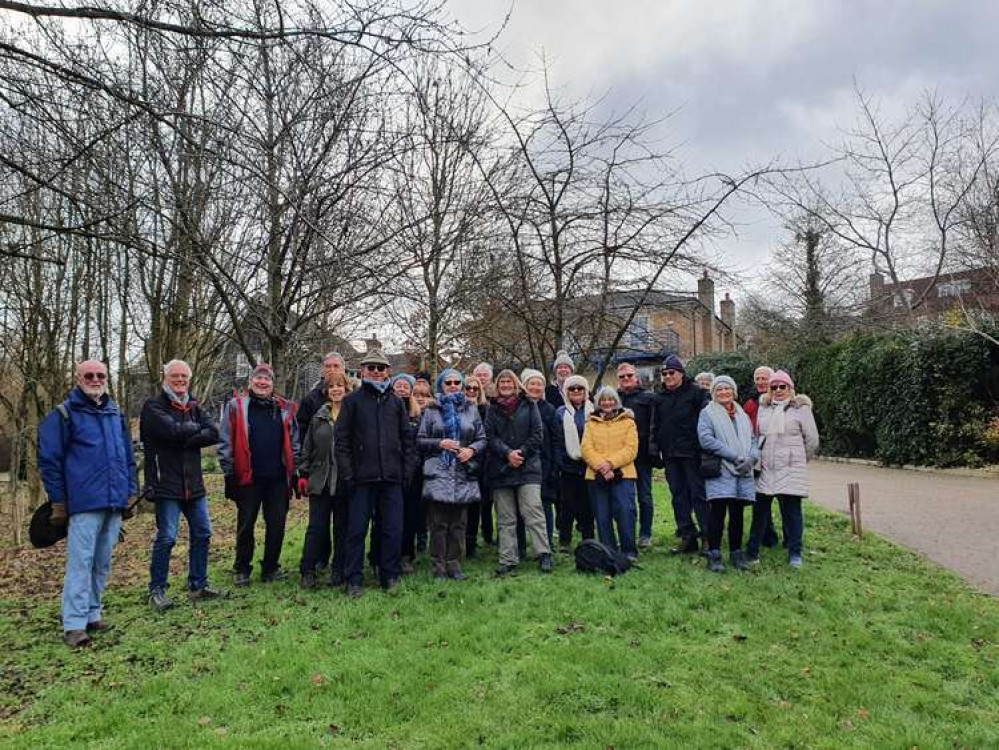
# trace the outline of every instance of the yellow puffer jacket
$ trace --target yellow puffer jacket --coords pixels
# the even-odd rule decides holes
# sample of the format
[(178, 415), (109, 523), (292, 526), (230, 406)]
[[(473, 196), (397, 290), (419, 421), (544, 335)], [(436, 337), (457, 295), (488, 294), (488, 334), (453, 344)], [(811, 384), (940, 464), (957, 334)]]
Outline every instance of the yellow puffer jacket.
[(637, 474), (634, 464), (639, 444), (637, 427), (632, 411), (624, 409), (607, 421), (599, 414), (595, 412), (588, 418), (581, 445), (582, 458), (587, 463), (586, 480), (595, 479), (594, 468), (603, 461), (609, 461), (613, 469), (621, 469), (623, 478), (636, 480)]

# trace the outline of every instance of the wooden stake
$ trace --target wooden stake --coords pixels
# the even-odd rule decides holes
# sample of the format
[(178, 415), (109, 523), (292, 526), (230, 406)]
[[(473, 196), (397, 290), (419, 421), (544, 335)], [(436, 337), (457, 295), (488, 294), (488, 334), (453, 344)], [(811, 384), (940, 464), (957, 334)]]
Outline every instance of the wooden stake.
[(863, 534), (860, 493), (859, 483), (848, 483), (848, 499), (852, 533), (861, 538)]

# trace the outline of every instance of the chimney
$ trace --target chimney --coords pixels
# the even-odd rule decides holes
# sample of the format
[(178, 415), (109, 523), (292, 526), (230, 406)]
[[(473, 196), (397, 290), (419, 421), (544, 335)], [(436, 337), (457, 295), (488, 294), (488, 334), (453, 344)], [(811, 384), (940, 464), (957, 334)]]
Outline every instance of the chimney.
[(870, 297), (872, 301), (876, 301), (883, 297), (885, 293), (885, 280), (883, 275), (876, 271), (869, 275), (869, 281)]
[(735, 304), (727, 291), (724, 298), (720, 303), (720, 316), (722, 321), (728, 328), (724, 333), (725, 339), (728, 344), (722, 348), (733, 351), (736, 347), (735, 328)]
[(701, 327), (701, 351), (706, 353), (714, 351), (715, 326), (714, 283), (706, 269), (703, 275), (698, 281), (698, 299), (706, 309), (703, 313), (703, 323)]

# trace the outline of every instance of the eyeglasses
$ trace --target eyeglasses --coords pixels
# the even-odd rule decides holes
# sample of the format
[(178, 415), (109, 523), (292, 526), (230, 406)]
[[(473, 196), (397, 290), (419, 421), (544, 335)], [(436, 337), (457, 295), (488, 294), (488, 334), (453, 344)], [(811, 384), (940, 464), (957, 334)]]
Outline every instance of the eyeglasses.
[(661, 371), (663, 375), (674, 375), (678, 374), (679, 371), (677, 371), (673, 369), (664, 369)]
[(87, 372), (82, 374), (82, 378), (86, 381), (95, 381), (102, 382), (107, 380), (107, 374), (102, 372)]
[(771, 391), (780, 391), (788, 389), (788, 386), (785, 384), (777, 384), (769, 386)]
[(462, 385), (461, 381), (459, 380), (445, 380), (443, 385), (450, 386), (458, 386)]
[(374, 372), (383, 372), (387, 370), (389, 366), (382, 364), (367, 364), (363, 366), (367, 370)]
[(635, 375), (634, 373), (625, 373), (621, 374), (618, 374), (618, 378), (621, 379), (632, 379), (636, 376)]
[(567, 388), (568, 393), (569, 392), (573, 392), (584, 391), (585, 387), (577, 385), (575, 385)]

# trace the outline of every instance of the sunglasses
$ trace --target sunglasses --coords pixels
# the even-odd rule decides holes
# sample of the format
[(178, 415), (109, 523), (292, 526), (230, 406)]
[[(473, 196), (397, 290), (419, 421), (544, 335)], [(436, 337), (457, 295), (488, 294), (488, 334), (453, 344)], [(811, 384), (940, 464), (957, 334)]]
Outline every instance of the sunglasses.
[(454, 386), (458, 385), (459, 387), (462, 383), (458, 380), (445, 380), (443, 385), (450, 386)]
[(567, 391), (572, 392), (584, 391), (585, 389), (583, 386), (575, 385), (567, 388)]
[(664, 369), (661, 371), (663, 375), (674, 375), (678, 374), (679, 371), (678, 371), (671, 369)]
[(618, 377), (620, 379), (631, 379), (635, 377), (635, 373), (625, 373), (623, 374), (619, 374)]
[(388, 366), (381, 364), (364, 364), (365, 369), (374, 372), (383, 372), (387, 370)]
[(480, 386), (466, 385), (464, 389), (468, 391), (479, 392), (480, 390)]
[(771, 391), (778, 391), (787, 390), (788, 386), (785, 384), (777, 384), (769, 386)]
[(82, 378), (86, 381), (95, 381), (102, 382), (107, 380), (107, 374), (102, 372), (88, 372), (82, 374)]

